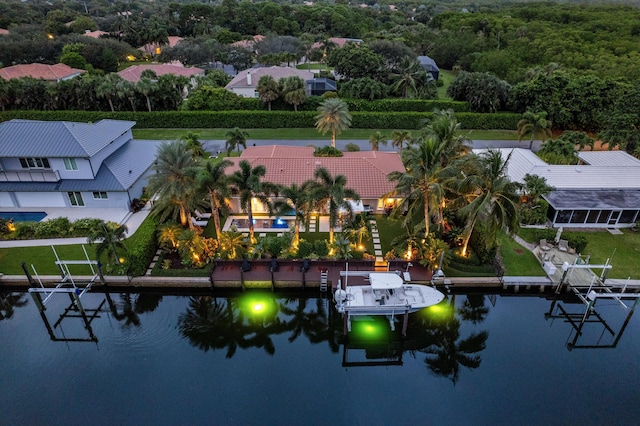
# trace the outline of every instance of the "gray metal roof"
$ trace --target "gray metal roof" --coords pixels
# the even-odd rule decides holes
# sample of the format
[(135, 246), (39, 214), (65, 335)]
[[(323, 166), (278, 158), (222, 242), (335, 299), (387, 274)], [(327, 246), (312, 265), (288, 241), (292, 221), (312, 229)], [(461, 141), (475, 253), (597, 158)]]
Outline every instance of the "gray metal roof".
[(640, 167), (640, 160), (630, 155), (624, 151), (581, 151), (577, 153), (580, 160), (587, 164), (592, 166), (611, 167), (619, 167), (623, 166), (636, 167)]
[(130, 129), (136, 124), (132, 121), (110, 120), (102, 120), (94, 124), (70, 122), (25, 120), (16, 119), (6, 122), (0, 123), (0, 157), (69, 157), (90, 158), (122, 134)]
[(66, 179), (57, 183), (21, 182), (0, 183), (0, 190), (17, 192), (84, 191), (126, 191), (149, 169), (155, 160), (157, 152), (157, 147), (162, 141), (132, 140), (125, 144), (107, 159), (103, 163), (94, 179)]
[(590, 209), (632, 209), (630, 210), (640, 209), (640, 190), (633, 190), (557, 190), (543, 197), (549, 202), (549, 204), (557, 210)]
[(424, 66), (425, 66), (434, 71), (439, 71), (439, 69), (436, 63), (433, 59), (428, 56), (418, 56), (417, 59), (423, 67)]

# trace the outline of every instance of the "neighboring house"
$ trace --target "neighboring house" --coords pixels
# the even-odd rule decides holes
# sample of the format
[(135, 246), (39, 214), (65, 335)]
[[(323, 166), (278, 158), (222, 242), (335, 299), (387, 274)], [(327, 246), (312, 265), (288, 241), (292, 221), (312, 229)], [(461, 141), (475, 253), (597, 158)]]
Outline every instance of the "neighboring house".
[(141, 74), (146, 70), (151, 70), (159, 77), (166, 74), (170, 74), (192, 78), (199, 76), (204, 76), (205, 72), (204, 70), (196, 67), (185, 67), (181, 65), (173, 64), (148, 64), (143, 65), (134, 65), (126, 68), (118, 73), (123, 79), (136, 83), (140, 80)]
[(433, 59), (428, 56), (418, 56), (417, 59), (424, 70), (431, 74), (434, 80), (438, 81), (439, 77), (439, 69), (436, 63)]
[(108, 35), (109, 35), (109, 32), (102, 31), (98, 30), (94, 31), (86, 30), (84, 34), (82, 35), (97, 39), (103, 36)]
[(96, 123), (58, 122), (14, 119), (0, 124), (0, 205), (4, 207), (101, 207), (129, 209), (133, 199), (140, 197), (156, 157), (157, 141), (133, 141), (131, 129), (136, 123), (131, 121), (103, 120)]
[(73, 68), (61, 63), (51, 65), (36, 63), (31, 64), (22, 64), (5, 67), (0, 69), (0, 78), (7, 80), (27, 77), (31, 77), (37, 79), (43, 79), (48, 81), (57, 82), (71, 79), (77, 77), (86, 72), (85, 70)]
[[(300, 185), (307, 180), (313, 180), (316, 169), (322, 167), (328, 170), (332, 176), (343, 175), (347, 178), (347, 187), (352, 189), (360, 195), (361, 203), (351, 205), (369, 211), (379, 213), (395, 203), (395, 199), (388, 199), (383, 196), (395, 189), (395, 184), (388, 179), (388, 174), (394, 171), (405, 171), (404, 167), (398, 152), (365, 151), (353, 152), (344, 152), (344, 157), (314, 157), (314, 147), (305, 147), (272, 145), (272, 146), (249, 147), (243, 151), (240, 157), (228, 158), (234, 164), (226, 169), (229, 175), (238, 169), (238, 163), (243, 160), (247, 160), (253, 167), (264, 165), (266, 169), (266, 176), (261, 180), (287, 186), (293, 183)], [(252, 210), (257, 213), (267, 213), (267, 209), (258, 199), (252, 199)], [(233, 198), (231, 202), (232, 212), (241, 212), (237, 198)]]
[[(309, 71), (289, 67), (274, 66), (270, 67), (253, 68), (239, 72), (224, 88), (240, 96), (251, 98), (257, 98), (258, 94), (256, 89), (260, 78), (266, 75), (271, 75), (276, 82), (282, 78), (293, 76), (297, 76), (306, 82), (314, 79), (314, 73)], [(307, 85), (307, 95), (309, 95), (309, 88)]]
[[(342, 47), (348, 43), (352, 43), (359, 44), (363, 43), (363, 39), (350, 38), (336, 37), (332, 37), (328, 39), (328, 41), (336, 45), (337, 49)], [(313, 50), (314, 49), (318, 49), (323, 47), (323, 43), (321, 42), (317, 42), (312, 45)]]
[(183, 37), (173, 36), (168, 36), (168, 43), (164, 44), (158, 43), (149, 43), (139, 48), (144, 54), (152, 55), (159, 55), (162, 51), (163, 48), (168, 47), (175, 47), (179, 42), (183, 40)]
[(554, 191), (543, 197), (549, 203), (548, 218), (553, 227), (611, 228), (632, 227), (640, 218), (640, 161), (623, 151), (590, 151), (577, 153), (581, 163), (577, 165), (548, 165), (530, 150), (517, 148), (499, 149), (505, 159), (510, 155), (506, 173), (513, 182), (523, 183), (526, 174), (544, 177), (549, 185), (555, 187)]
[(255, 35), (249, 40), (242, 40), (232, 43), (231, 46), (236, 47), (238, 47), (246, 49), (253, 51), (255, 50), (255, 44), (261, 41), (265, 38), (263, 35)]
[(315, 79), (306, 81), (306, 90), (309, 95), (314, 96), (320, 96), (326, 92), (330, 91), (337, 92), (337, 85), (335, 80), (324, 78), (313, 78)]
[(0, 35), (8, 35), (9, 33), (10, 32), (6, 29), (0, 28)]

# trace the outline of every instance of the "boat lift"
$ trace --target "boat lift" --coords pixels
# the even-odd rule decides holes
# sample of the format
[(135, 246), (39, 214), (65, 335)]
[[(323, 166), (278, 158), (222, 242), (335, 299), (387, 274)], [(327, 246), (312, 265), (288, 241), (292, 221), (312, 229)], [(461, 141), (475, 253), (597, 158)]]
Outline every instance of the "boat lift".
[[(95, 309), (88, 309), (83, 306), (81, 299), (99, 278), (104, 285), (104, 277), (101, 269), (101, 265), (98, 261), (90, 260), (84, 245), (82, 247), (86, 260), (61, 260), (53, 245), (52, 249), (56, 259), (55, 263), (59, 268), (61, 275), (61, 280), (53, 287), (46, 287), (37, 272), (35, 266), (31, 265), (33, 276), (23, 261), (22, 267), (30, 284), (28, 291), (31, 295), (37, 307), (50, 336), (53, 341), (92, 341), (97, 343), (97, 339), (93, 333), (91, 323), (98, 315), (104, 305), (104, 301)], [(88, 338), (76, 338), (56, 337), (54, 329), (61, 325), (64, 318), (81, 318), (89, 336)], [(56, 295), (67, 294), (70, 300), (70, 304), (59, 317), (52, 327), (45, 313), (47, 303)], [(92, 275), (88, 282), (84, 283), (75, 282), (70, 270), (71, 265), (86, 265), (90, 268)]]
[[(549, 312), (544, 315), (548, 319), (562, 318), (571, 325), (575, 333), (574, 339), (566, 344), (569, 350), (576, 348), (612, 348), (616, 347), (634, 312), (640, 301), (640, 293), (631, 293), (627, 292), (629, 277), (624, 285), (618, 291), (614, 291), (613, 287), (606, 284), (606, 274), (612, 267), (607, 259), (606, 263), (601, 265), (579, 264), (575, 263), (571, 265), (566, 262), (563, 266), (564, 274), (556, 290), (556, 295), (551, 305)], [(603, 317), (597, 311), (595, 307), (599, 299), (615, 300), (622, 308), (628, 312), (626, 317), (618, 332), (614, 331)], [(608, 332), (614, 339), (613, 343), (609, 344), (579, 345), (578, 340), (583, 334), (583, 326), (590, 323), (597, 323), (603, 326), (603, 332)], [(573, 294), (585, 307), (584, 312), (573, 313), (566, 310), (562, 305), (557, 303), (557, 298), (565, 284)], [(566, 279), (574, 269), (602, 269), (600, 276), (593, 274), (591, 281), (588, 285), (570, 284)], [(553, 309), (557, 306), (559, 314), (555, 314)]]

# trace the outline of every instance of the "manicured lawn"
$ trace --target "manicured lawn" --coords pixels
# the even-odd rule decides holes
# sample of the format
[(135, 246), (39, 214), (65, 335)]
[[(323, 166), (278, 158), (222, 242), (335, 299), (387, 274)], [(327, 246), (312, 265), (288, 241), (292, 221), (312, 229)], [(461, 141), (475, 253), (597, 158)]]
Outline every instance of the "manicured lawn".
[(500, 250), (505, 266), (505, 275), (512, 276), (545, 276), (544, 272), (532, 252), (518, 244), (514, 239), (503, 233), (501, 233), (498, 240), (501, 248)]
[[(226, 134), (230, 129), (133, 129), (133, 135), (135, 139), (152, 140), (174, 140), (182, 138), (189, 132), (197, 133), (200, 140), (226, 140)], [(247, 129), (248, 139), (265, 140), (277, 139), (286, 140), (316, 140), (329, 143), (330, 139), (328, 134), (322, 135), (314, 128), (284, 128), (280, 129)], [(517, 132), (508, 130), (464, 130), (460, 133), (476, 140), (518, 140)], [(393, 129), (349, 129), (338, 136), (337, 140), (368, 140), (373, 133), (379, 131), (390, 139)], [(414, 136), (418, 134), (418, 130), (410, 130)]]
[[(54, 262), (56, 261), (54, 253), (51, 247), (45, 246), (41, 247), (30, 247), (4, 248), (0, 249), (0, 272), (6, 275), (25, 275), (20, 263), (24, 261), (33, 276), (33, 272), (31, 265), (35, 266), (36, 270), (39, 275), (60, 275), (60, 271)], [(85, 256), (81, 245), (60, 245), (55, 247), (59, 257), (62, 260), (85, 260)], [(84, 265), (71, 265), (70, 272), (75, 275), (87, 275), (91, 274), (89, 267)], [(92, 261), (95, 257), (95, 248), (86, 244), (87, 253)]]
[(447, 89), (453, 80), (455, 80), (455, 76), (452, 71), (440, 69), (439, 77), (439, 81), (443, 81), (444, 85), (437, 88), (438, 98), (444, 100), (448, 100), (452, 99), (447, 95)]
[(392, 248), (391, 242), (399, 235), (403, 235), (405, 233), (403, 229), (401, 224), (401, 220), (393, 220), (388, 217), (384, 215), (375, 215), (377, 225), (381, 242), (382, 252), (384, 256)]
[[(591, 264), (603, 264), (609, 259), (613, 267), (608, 276), (612, 278), (625, 279), (629, 277), (633, 279), (640, 279), (640, 269), (637, 265), (640, 254), (640, 233), (629, 230), (623, 230), (623, 235), (613, 235), (605, 230), (599, 231), (579, 232), (589, 240), (583, 255), (591, 254), (590, 261)], [(534, 236), (535, 230), (531, 229), (521, 229), (519, 235), (524, 239), (530, 242), (534, 242)], [(565, 230), (563, 234), (572, 232)], [(600, 269), (595, 271), (600, 274)]]

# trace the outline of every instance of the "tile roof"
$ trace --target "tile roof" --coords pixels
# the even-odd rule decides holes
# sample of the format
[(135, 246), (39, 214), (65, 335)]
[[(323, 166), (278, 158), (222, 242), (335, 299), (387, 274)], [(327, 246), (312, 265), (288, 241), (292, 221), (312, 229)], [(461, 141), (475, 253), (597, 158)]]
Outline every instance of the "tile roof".
[[(271, 66), (273, 67), (268, 67), (252, 68), (247, 70), (241, 71), (229, 82), (225, 88), (230, 91), (233, 88), (252, 87), (256, 87), (260, 78), (266, 75), (270, 75), (277, 81), (282, 78), (293, 76), (297, 76), (301, 78), (305, 81), (310, 80), (314, 78), (314, 73), (306, 70), (299, 70), (295, 68), (289, 67)], [(251, 85), (247, 81), (247, 76), (249, 72), (251, 75)]]
[(154, 71), (158, 77), (163, 75), (170, 74), (178, 76), (192, 77), (196, 75), (204, 75), (204, 70), (196, 67), (185, 67), (177, 65), (167, 64), (148, 64), (143, 65), (137, 65), (131, 66), (117, 73), (124, 79), (133, 82), (138, 82), (143, 71), (148, 70)]
[(161, 48), (166, 46), (171, 47), (175, 47), (179, 42), (183, 40), (183, 38), (178, 36), (168, 36), (168, 43), (166, 44), (153, 43), (149, 43), (139, 48), (141, 50), (152, 55), (156, 53), (156, 48)]
[(8, 35), (9, 33), (10, 32), (6, 29), (2, 28), (0, 28), (0, 35)]
[(0, 69), (0, 77), (6, 80), (18, 78), (29, 77), (37, 79), (42, 79), (52, 81), (60, 81), (78, 76), (86, 72), (85, 70), (77, 69), (73, 68), (61, 63), (53, 65), (42, 64), (38, 63), (34, 63), (30, 64), (23, 64), (15, 65), (3, 68)]
[(83, 35), (93, 38), (99, 38), (104, 35), (108, 35), (110, 33), (103, 31), (97, 30), (95, 31), (86, 31)]
[(256, 43), (262, 41), (265, 37), (262, 35), (254, 35), (252, 39), (250, 40), (242, 40), (235, 42), (231, 44), (233, 46), (247, 48), (252, 49), (255, 44)]
[(394, 189), (395, 185), (388, 180), (387, 175), (393, 171), (405, 171), (399, 155), (395, 152), (366, 151), (345, 153), (344, 157), (313, 157), (313, 147), (266, 146), (262, 147), (252, 147), (245, 150), (240, 157), (230, 159), (234, 164), (226, 170), (230, 173), (238, 169), (238, 163), (242, 160), (247, 160), (254, 167), (258, 165), (264, 165), (267, 171), (264, 180), (277, 184), (286, 185), (293, 183), (301, 184), (305, 181), (314, 179), (315, 170), (320, 167), (326, 168), (333, 176), (341, 174), (347, 178), (347, 187), (354, 189), (363, 198), (379, 198)]
[(57, 122), (53, 121), (19, 120), (15, 119), (7, 122), (0, 123), (0, 157), (73, 157), (86, 158), (94, 155), (122, 134), (131, 129), (136, 123), (132, 121), (110, 120), (102, 120), (96, 123)]

